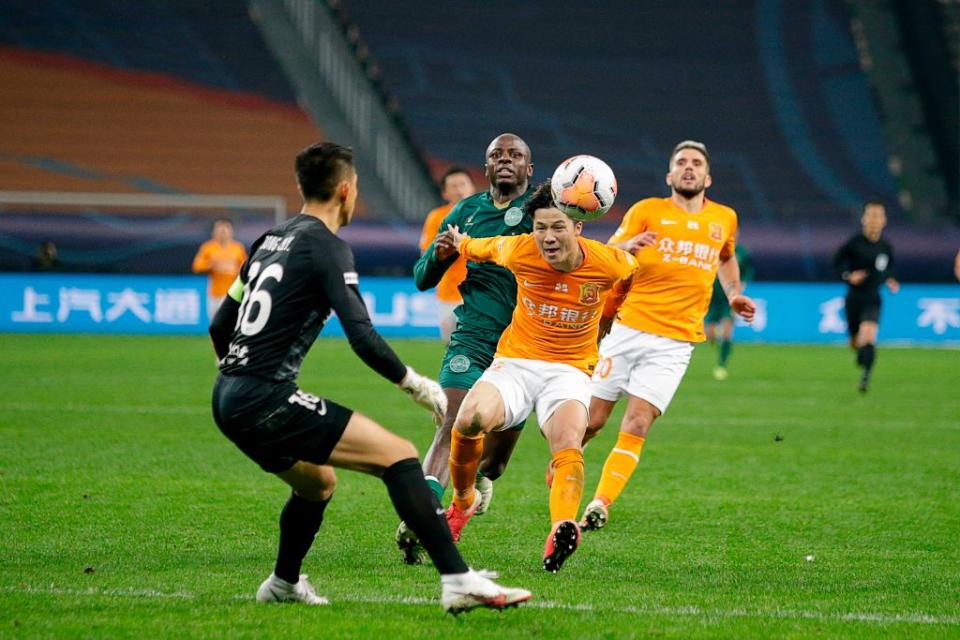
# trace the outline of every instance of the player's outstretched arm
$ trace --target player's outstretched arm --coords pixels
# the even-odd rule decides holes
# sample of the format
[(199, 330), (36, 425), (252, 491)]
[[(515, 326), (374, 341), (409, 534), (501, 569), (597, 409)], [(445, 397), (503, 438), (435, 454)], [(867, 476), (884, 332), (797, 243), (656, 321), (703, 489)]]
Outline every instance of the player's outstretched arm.
[(411, 368), (405, 365), (373, 326), (358, 287), (358, 277), (354, 269), (353, 256), (345, 247), (332, 261), (322, 260), (318, 262), (324, 281), (324, 290), (340, 321), (352, 349), (365, 364), (409, 394), (416, 403), (433, 412), (435, 420), (442, 420), (446, 410), (446, 397), (436, 382), (417, 373)]

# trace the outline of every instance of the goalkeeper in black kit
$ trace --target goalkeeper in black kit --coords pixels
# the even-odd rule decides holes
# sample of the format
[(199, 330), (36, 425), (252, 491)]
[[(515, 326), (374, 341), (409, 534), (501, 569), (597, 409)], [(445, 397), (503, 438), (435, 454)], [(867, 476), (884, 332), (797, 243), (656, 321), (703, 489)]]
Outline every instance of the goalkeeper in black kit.
[(845, 301), (845, 310), (851, 343), (857, 354), (857, 364), (862, 370), (858, 388), (861, 393), (867, 393), (876, 356), (876, 346), (881, 307), (880, 286), (884, 283), (893, 294), (899, 290), (899, 283), (893, 276), (894, 259), (892, 245), (880, 236), (887, 222), (885, 206), (881, 202), (869, 201), (864, 205), (861, 222), (863, 230), (849, 239), (836, 253), (834, 259), (835, 270), (849, 286)]
[(210, 332), (219, 360), (220, 372), (213, 390), (212, 407), (214, 420), (224, 435), (266, 472), (273, 473), (293, 489), (280, 515), (279, 547), (274, 572), (260, 585), (255, 598), (261, 602), (298, 602), (315, 605), (328, 604), (299, 571), (319, 529), (336, 484), (333, 466), (380, 476), (399, 516), (415, 531), (441, 576), (441, 603), (446, 612), (457, 613), (481, 606), (498, 609), (518, 604), (532, 597), (527, 590), (503, 587), (466, 565), (451, 537), (442, 508), (427, 485), (414, 446), (362, 414), (298, 388), (296, 381), (304, 358), (332, 312), (336, 312), (354, 352), (372, 369), (398, 386), (442, 420), (447, 401), (438, 384), (405, 366), (373, 327), (359, 291), (352, 251), (335, 233), (352, 219), (357, 197), (357, 178), (351, 149), (327, 141), (304, 149), (296, 159), (296, 175), (305, 202), (300, 214), (268, 231), (252, 245), (251, 251), (225, 301), (211, 323)]

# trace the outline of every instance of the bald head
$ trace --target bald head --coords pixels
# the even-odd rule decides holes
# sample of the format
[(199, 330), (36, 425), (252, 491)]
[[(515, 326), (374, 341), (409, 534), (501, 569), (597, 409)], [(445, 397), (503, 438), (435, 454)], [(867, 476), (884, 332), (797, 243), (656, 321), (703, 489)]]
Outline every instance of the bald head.
[(486, 151), (485, 170), (486, 175), (491, 185), (491, 193), (497, 201), (510, 200), (525, 192), (528, 187), (528, 181), (533, 172), (533, 167), (530, 148), (523, 139), (513, 133), (504, 133), (497, 136), (488, 146)]

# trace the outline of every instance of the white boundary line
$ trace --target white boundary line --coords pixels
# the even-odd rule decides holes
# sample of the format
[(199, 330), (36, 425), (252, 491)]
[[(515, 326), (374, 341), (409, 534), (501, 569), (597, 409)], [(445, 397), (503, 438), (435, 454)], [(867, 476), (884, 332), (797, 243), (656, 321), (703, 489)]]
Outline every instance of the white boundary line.
[[(608, 605), (596, 605), (589, 603), (575, 604), (538, 600), (534, 600), (522, 606), (529, 608), (593, 612), (592, 611), (680, 617), (692, 617), (708, 619), (721, 619), (734, 618), (831, 621), (871, 623), (881, 625), (906, 624), (929, 625), (960, 625), (960, 616), (949, 616), (915, 613), (828, 612), (805, 610), (783, 609), (713, 609), (696, 606), (653, 606), (645, 607)], [(32, 586), (12, 586), (0, 587), (0, 594), (19, 594), (85, 597), (92, 596), (123, 598), (148, 598), (194, 600), (208, 598), (184, 591), (167, 592), (151, 589), (106, 589), (90, 588), (82, 589), (51, 586), (46, 587)], [(353, 594), (332, 597), (334, 606), (338, 602), (372, 604), (399, 604), (417, 606), (439, 606), (439, 600), (419, 597), (376, 597)], [(231, 600), (254, 602), (253, 594), (245, 595), (234, 595)]]

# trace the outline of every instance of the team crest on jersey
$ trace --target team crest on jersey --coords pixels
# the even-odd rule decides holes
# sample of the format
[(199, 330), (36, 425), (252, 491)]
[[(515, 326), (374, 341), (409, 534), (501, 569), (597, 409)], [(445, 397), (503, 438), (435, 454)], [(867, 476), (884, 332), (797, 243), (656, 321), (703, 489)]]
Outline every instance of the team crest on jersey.
[(579, 302), (583, 304), (597, 304), (600, 299), (600, 285), (595, 283), (585, 283), (580, 286)]
[(713, 222), (709, 224), (709, 237), (713, 240), (720, 241), (722, 240), (723, 228), (720, 223)]
[(509, 226), (516, 226), (523, 220), (523, 210), (515, 206), (509, 208), (504, 215), (504, 223)]
[(449, 363), (449, 369), (455, 373), (463, 373), (469, 370), (470, 366), (470, 362), (469, 358), (461, 354), (462, 355), (457, 355), (452, 358)]

